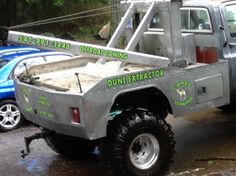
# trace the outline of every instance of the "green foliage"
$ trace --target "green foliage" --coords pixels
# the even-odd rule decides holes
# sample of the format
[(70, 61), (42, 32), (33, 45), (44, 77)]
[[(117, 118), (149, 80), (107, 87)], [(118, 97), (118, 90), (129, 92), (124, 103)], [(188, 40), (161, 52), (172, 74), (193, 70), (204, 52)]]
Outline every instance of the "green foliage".
[[(0, 25), (6, 25), (10, 24), (12, 25), (34, 21), (49, 18), (77, 12), (102, 6), (109, 4), (109, 0), (70, 0), (64, 1), (66, 0), (1, 0), (0, 6), (1, 16)], [(2, 17), (7, 17), (5, 18)]]
[(73, 3), (77, 4), (75, 3), (78, 3), (82, 4), (82, 5), (97, 4), (97, 3), (108, 4), (109, 1), (107, 0), (95, 0), (97, 1), (91, 0), (70, 0), (74, 2)]
[[(54, 6), (59, 6), (57, 7), (63, 6), (65, 1), (63, 0), (53, 0), (52, 3)], [(32, 3), (30, 4), (34, 3), (38, 3), (42, 1), (36, 0), (24, 0), (28, 3)]]
[(64, 0), (53, 0), (53, 4), (56, 6), (63, 6), (64, 2)]
[[(109, 4), (111, 0), (66, 0), (5, 0), (1, 0), (0, 7), (1, 15), (0, 26), (12, 26), (46, 19), (74, 13), (81, 12), (92, 9), (105, 6)], [(21, 29), (18, 29), (26, 32), (39, 33), (50, 32), (56, 34), (54, 35), (59, 35), (65, 32), (70, 32), (78, 36), (92, 36), (92, 34), (96, 34), (103, 25), (109, 22), (110, 18), (110, 15), (103, 15), (90, 18), (80, 19), (64, 22), (50, 24)], [(87, 15), (92, 13), (88, 13)]]

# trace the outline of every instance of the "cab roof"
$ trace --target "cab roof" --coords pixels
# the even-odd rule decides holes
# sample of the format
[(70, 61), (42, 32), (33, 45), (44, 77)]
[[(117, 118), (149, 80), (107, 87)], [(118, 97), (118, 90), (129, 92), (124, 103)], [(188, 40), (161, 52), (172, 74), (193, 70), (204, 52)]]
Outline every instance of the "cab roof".
[(235, 2), (235, 0), (187, 0), (183, 3), (183, 7), (186, 6), (191, 6), (189, 5), (194, 6), (218, 6), (223, 3), (230, 2)]

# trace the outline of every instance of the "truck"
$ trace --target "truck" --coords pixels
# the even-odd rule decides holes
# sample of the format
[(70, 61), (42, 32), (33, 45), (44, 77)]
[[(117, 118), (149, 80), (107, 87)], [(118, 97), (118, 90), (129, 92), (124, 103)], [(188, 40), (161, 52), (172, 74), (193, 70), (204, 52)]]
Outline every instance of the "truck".
[[(168, 114), (172, 114), (175, 118), (212, 108), (218, 107), (226, 111), (233, 111), (236, 99), (236, 0), (223, 0), (189, 1), (183, 2), (176, 0), (127, 0), (121, 1), (121, 5), (126, 11), (107, 46), (102, 46), (35, 35), (21, 32), (4, 30), (1, 34), (2, 43), (12, 43), (23, 44), (46, 49), (52, 49), (69, 52), (81, 56), (76, 59), (26, 68), (25, 72), (15, 77), (16, 97), (19, 107), (26, 119), (41, 127), (42, 132), (25, 138), (26, 150), (21, 152), (23, 157), (30, 153), (29, 143), (33, 140), (43, 138), (51, 149), (64, 156), (79, 156), (94, 149), (94, 146), (98, 148), (102, 166), (106, 169), (108, 175), (137, 176), (153, 176), (166, 174), (172, 162), (176, 144), (171, 126), (167, 123), (166, 118)], [(118, 49), (117, 44), (125, 32), (127, 39), (126, 49)]]

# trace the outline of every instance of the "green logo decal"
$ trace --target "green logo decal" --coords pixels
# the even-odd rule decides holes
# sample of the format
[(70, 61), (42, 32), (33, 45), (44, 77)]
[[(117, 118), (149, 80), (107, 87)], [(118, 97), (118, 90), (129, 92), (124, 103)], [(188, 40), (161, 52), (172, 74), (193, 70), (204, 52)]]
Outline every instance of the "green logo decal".
[(160, 69), (156, 70), (147, 72), (134, 74), (121, 77), (119, 77), (112, 79), (107, 80), (107, 86), (110, 87), (119, 86), (128, 84), (152, 79), (162, 77), (164, 76), (164, 69)]
[(186, 106), (190, 104), (193, 100), (193, 97), (188, 97), (186, 100), (182, 101), (175, 101), (175, 105), (178, 106)]
[(193, 100), (193, 97), (192, 96), (188, 97), (186, 89), (189, 89), (187, 88), (191, 87), (191, 82), (187, 81), (184, 81), (176, 83), (174, 87), (173, 86), (172, 91), (176, 92), (180, 98), (179, 100), (175, 100), (175, 102), (174, 102), (176, 106), (186, 106), (190, 104)]
[(109, 50), (99, 49), (94, 47), (82, 46), (84, 45), (80, 46), (80, 52), (83, 53), (92, 54), (100, 56), (110, 57), (111, 58), (115, 58), (123, 60), (127, 60), (128, 58), (128, 54), (126, 53), (120, 52)]
[(33, 109), (32, 106), (24, 104), (25, 111), (29, 113), (33, 113)]
[(37, 111), (39, 115), (47, 118), (52, 119), (54, 118), (53, 113), (47, 112), (41, 110), (37, 110)]
[(191, 83), (188, 81), (184, 81), (180, 82), (176, 83), (176, 84), (173, 89), (174, 91), (180, 88), (184, 88), (191, 87)]
[[(47, 97), (41, 95), (41, 96), (38, 97), (38, 103), (42, 106), (47, 107), (45, 108), (50, 108), (52, 106)], [(39, 116), (45, 117), (51, 119), (55, 118), (54, 117), (53, 113), (38, 109), (36, 110)]]
[(31, 113), (33, 113), (33, 107), (30, 105), (29, 98), (31, 95), (31, 90), (28, 88), (24, 87), (23, 86), (20, 90), (22, 94), (24, 99), (23, 106), (26, 112)]
[(38, 103), (43, 106), (47, 107), (51, 107), (51, 103), (48, 101), (47, 97), (43, 96), (39, 96), (38, 99)]
[(20, 89), (22, 94), (25, 95), (29, 96), (31, 94), (31, 90), (28, 88), (23, 87), (23, 88)]
[[(37, 109), (33, 109), (33, 107), (30, 103), (30, 99), (29, 99), (31, 95), (31, 89), (23, 87), (22, 89), (21, 87), (21, 91), (23, 95), (24, 101), (23, 103), (24, 109), (27, 113), (34, 114), (38, 114), (40, 116), (45, 117), (43, 118), (53, 119), (54, 117), (53, 113), (44, 111), (45, 110)], [(43, 96), (39, 96), (37, 100), (39, 105), (44, 106), (42, 107), (50, 108), (52, 106), (47, 97)]]

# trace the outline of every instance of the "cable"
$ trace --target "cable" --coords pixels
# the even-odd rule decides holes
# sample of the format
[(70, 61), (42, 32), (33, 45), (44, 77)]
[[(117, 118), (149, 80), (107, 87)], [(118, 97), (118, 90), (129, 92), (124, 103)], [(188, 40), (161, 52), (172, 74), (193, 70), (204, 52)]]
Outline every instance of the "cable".
[(64, 19), (52, 21), (50, 21), (43, 23), (38, 23), (30, 25), (23, 26), (19, 27), (11, 27), (7, 28), (9, 29), (12, 30), (10, 29), (24, 28), (37, 26), (41, 25), (50, 24), (61, 22), (67, 21), (71, 20), (80, 19), (91, 17), (98, 16), (102, 15), (116, 12), (116, 13), (121, 11), (125, 11), (123, 10), (120, 10), (116, 11), (111, 11), (99, 13), (90, 15), (76, 17)]
[(33, 22), (23, 24), (10, 27), (11, 28), (20, 28), (20, 27), (29, 25), (36, 24), (44, 22), (52, 21), (54, 20), (61, 19), (74, 16), (83, 14), (95, 11), (101, 10), (115, 6), (117, 5), (111, 5), (109, 6), (108, 6), (100, 8), (89, 10), (81, 12), (71, 14), (58, 17), (46, 19), (45, 20), (41, 20)]
[[(35, 24), (35, 25), (42, 24), (40, 23), (44, 24), (45, 21), (45, 24), (50, 24), (47, 22), (51, 22), (51, 21), (53, 22), (54, 20), (58, 20), (70, 17), (72, 17), (74, 16), (83, 14), (96, 11), (105, 9), (110, 8), (117, 6), (118, 5), (111, 5), (109, 6), (103, 7), (95, 9), (85, 11), (71, 14), (58, 17), (46, 19), (45, 20), (41, 20), (33, 22), (17, 25), (9, 27), (10, 29), (14, 29), (28, 27), (28, 26), (30, 27)], [(70, 19), (72, 18), (68, 18)]]

